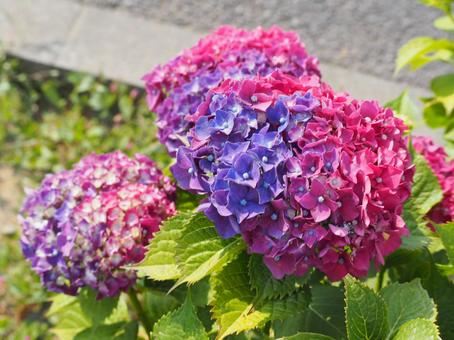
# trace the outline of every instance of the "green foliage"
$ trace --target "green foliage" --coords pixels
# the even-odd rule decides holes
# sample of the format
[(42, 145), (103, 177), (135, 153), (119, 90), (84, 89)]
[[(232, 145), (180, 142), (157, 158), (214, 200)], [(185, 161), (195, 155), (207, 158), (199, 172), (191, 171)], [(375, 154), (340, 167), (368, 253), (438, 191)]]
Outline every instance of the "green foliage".
[(178, 278), (181, 275), (176, 262), (176, 253), (177, 241), (181, 236), (185, 227), (189, 221), (191, 214), (189, 213), (181, 213), (176, 216), (167, 220), (161, 224), (161, 228), (155, 235), (150, 245), (144, 260), (131, 268), (137, 271), (139, 276), (146, 276), (156, 280), (169, 280)]
[(422, 287), (419, 279), (416, 279), (408, 283), (394, 283), (384, 288), (380, 293), (388, 307), (388, 323), (390, 328), (389, 335), (393, 336), (400, 327), (408, 321), (418, 318), (422, 318), (427, 319), (433, 322), (435, 321), (437, 313), (435, 305), (433, 301)]
[(438, 180), (424, 157), (418, 154), (414, 153), (414, 162), (416, 169), (413, 181), (412, 193), (410, 199), (405, 203), (403, 216), (410, 231), (410, 235), (403, 238), (403, 247), (410, 249), (415, 249), (429, 245), (430, 239), (427, 235), (429, 231), (424, 217), (434, 205), (440, 202), (443, 197), (443, 193)]
[(284, 298), (270, 299), (262, 299), (250, 285), (248, 271), (248, 260), (246, 254), (241, 254), (239, 257), (230, 263), (219, 273), (212, 278), (213, 291), (214, 291), (211, 303), (213, 307), (213, 315), (217, 322), (219, 327), (219, 338), (221, 339), (231, 334), (236, 334), (248, 330), (263, 326), (269, 321), (276, 320), (281, 320), (302, 312), (306, 307), (308, 303), (306, 295), (303, 291), (298, 291)]
[(161, 318), (154, 326), (152, 335), (155, 340), (173, 340), (177, 339), (200, 340), (208, 339), (208, 336), (201, 321), (198, 319), (195, 308), (191, 301), (190, 295), (189, 293), (183, 305), (179, 309), (168, 314)]
[(441, 61), (450, 63), (454, 63), (454, 43), (447, 39), (435, 39), (428, 37), (419, 37), (411, 40), (401, 47), (398, 53), (398, 56), (396, 60), (396, 73), (406, 66), (409, 66), (412, 71), (422, 67), (430, 62), (437, 61)]
[(31, 172), (37, 181), (46, 172), (59, 170), (70, 166), (88, 153), (95, 152), (102, 153), (119, 149), (129, 154), (140, 152), (153, 157), (162, 165), (168, 164), (168, 158), (162, 147), (157, 141), (155, 135), (156, 130), (153, 118), (146, 106), (144, 92), (126, 85), (84, 74), (43, 69), (29, 71), (18, 61), (0, 55), (0, 161)]
[(408, 202), (409, 206), (423, 216), (428, 213), (433, 206), (441, 201), (443, 194), (441, 187), (437, 178), (433, 172), (430, 166), (424, 158), (424, 157), (418, 154), (414, 154), (414, 162), (416, 169), (414, 177), (411, 196)]
[(93, 325), (98, 325), (104, 321), (112, 312), (116, 307), (118, 303), (118, 298), (105, 298), (101, 300), (97, 300), (96, 297), (97, 294), (91, 289), (85, 289), (78, 295), (79, 302), (81, 309), (85, 316), (87, 316)]
[(437, 231), (440, 235), (443, 244), (446, 250), (448, 258), (452, 266), (453, 264), (454, 266), (454, 222), (450, 222), (442, 225), (437, 226)]
[[(429, 37), (418, 37), (411, 40), (401, 47), (396, 58), (395, 72), (397, 73), (407, 65), (412, 71), (420, 68), (431, 62), (442, 62), (454, 66), (454, 40), (451, 35), (454, 34), (454, 17), (452, 13), (452, 0), (420, 0), (424, 4), (436, 8), (442, 11), (445, 15), (439, 18), (434, 21), (434, 26), (438, 29), (445, 31), (448, 35), (446, 38), (436, 39)], [(434, 95), (426, 98), (420, 98), (424, 105), (423, 112), (424, 119), (429, 127), (436, 128), (444, 128), (445, 132), (445, 138), (448, 143), (448, 153), (454, 157), (454, 73), (451, 72), (447, 74), (438, 76), (433, 79), (430, 85)], [(393, 108), (402, 113), (408, 110), (405, 108), (398, 108), (395, 104)]]
[(413, 127), (414, 123), (417, 119), (419, 112), (417, 106), (413, 103), (407, 90), (405, 90), (395, 99), (384, 104), (384, 106), (393, 109), (398, 115), (409, 127)]
[(313, 333), (306, 332), (302, 333), (300, 333), (290, 336), (281, 338), (278, 340), (332, 340), (334, 339), (330, 337), (322, 334)]
[(441, 260), (444, 261), (440, 254), (431, 254), (427, 248), (413, 250), (400, 250), (388, 257), (386, 262), (386, 266), (391, 280), (396, 282), (408, 282), (413, 280), (419, 278), (423, 287), (434, 301), (438, 308), (437, 322), (443, 339), (450, 339), (454, 337), (454, 332), (452, 326), (454, 322), (454, 299), (445, 298), (449, 296), (454, 296), (454, 285), (440, 270), (437, 265), (437, 261)]
[(387, 310), (384, 300), (369, 288), (351, 277), (344, 279), (346, 290), (346, 307), (345, 311), (346, 315), (347, 333), (349, 339), (385, 339), (389, 329), (387, 321)]
[(245, 244), (242, 239), (221, 240), (212, 222), (207, 219), (204, 214), (199, 213), (192, 216), (177, 243), (177, 257), (181, 276), (174, 287), (184, 283), (192, 284), (202, 279), (208, 275), (219, 270), (225, 265), (237, 257), (238, 254), (245, 249)]
[(393, 339), (396, 340), (406, 340), (410, 339), (415, 340), (438, 340), (440, 339), (438, 330), (436, 326), (430, 321), (426, 319), (415, 319), (407, 322), (401, 327), (396, 335)]
[(130, 322), (128, 310), (124, 296), (117, 298), (109, 298), (101, 300), (96, 300), (96, 294), (89, 290), (85, 290), (77, 297), (67, 296), (59, 294), (52, 298), (52, 304), (46, 316), (52, 321), (54, 325), (51, 330), (60, 340), (73, 339), (92, 339), (95, 337), (98, 339), (126, 339), (130, 340), (136, 338), (137, 330), (137, 322)]

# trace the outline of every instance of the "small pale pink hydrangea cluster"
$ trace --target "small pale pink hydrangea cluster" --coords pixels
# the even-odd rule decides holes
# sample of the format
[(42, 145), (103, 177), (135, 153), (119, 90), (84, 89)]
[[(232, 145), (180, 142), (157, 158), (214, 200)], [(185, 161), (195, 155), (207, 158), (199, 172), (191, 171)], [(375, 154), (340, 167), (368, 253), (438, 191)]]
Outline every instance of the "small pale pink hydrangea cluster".
[(417, 152), (423, 155), (428, 162), (438, 179), (443, 191), (443, 198), (441, 202), (433, 207), (428, 214), (429, 219), (436, 223), (446, 223), (454, 220), (454, 160), (449, 160), (447, 155), (443, 147), (435, 144), (429, 137), (421, 137), (413, 137), (413, 145), (416, 151)]
[(277, 279), (289, 275), (303, 275), (312, 267), (318, 268), (332, 280), (339, 280), (349, 273), (357, 277), (367, 275), (371, 260), (383, 265), (384, 257), (401, 246), (401, 239), (408, 231), (402, 218), (403, 204), (409, 197), (414, 170), (404, 134), (408, 130), (402, 121), (394, 116), (392, 110), (382, 108), (374, 101), (359, 101), (341, 93), (336, 93), (316, 76), (293, 77), (277, 71), (269, 76), (238, 80), (227, 79), (218, 87), (211, 90), (194, 115), (196, 122), (188, 135), (190, 145), (178, 148), (176, 164), (171, 169), (179, 185), (184, 189), (209, 196), (201, 208), (214, 223), (221, 236), (226, 237), (241, 234), (248, 245), (249, 252), (263, 254), (265, 264)]
[(186, 134), (193, 125), (191, 115), (195, 113), (209, 90), (217, 86), (225, 79), (241, 79), (253, 77), (257, 75), (265, 76), (277, 69), (281, 71), (295, 76), (310, 75), (321, 75), (318, 66), (318, 61), (315, 57), (308, 55), (303, 44), (294, 32), (287, 32), (276, 26), (266, 30), (261, 28), (250, 30), (240, 29), (230, 26), (221, 26), (219, 29), (203, 38), (194, 46), (184, 51), (174, 59), (164, 65), (155, 68), (143, 78), (147, 89), (149, 106), (151, 110), (157, 112), (160, 141), (165, 144), (170, 154), (174, 156), (177, 148), (183, 144), (187, 138)]
[(94, 154), (86, 156), (70, 170), (46, 176), (38, 189), (29, 192), (20, 213), (22, 228), (21, 243), (24, 255), (31, 263), (33, 268), (40, 276), (45, 287), (52, 291), (76, 295), (81, 287), (87, 286), (97, 291), (100, 298), (117, 295), (121, 291), (127, 290), (136, 281), (135, 271), (124, 269), (124, 266), (141, 261), (144, 257), (146, 246), (159, 228), (161, 221), (177, 213), (173, 202), (175, 188), (168, 178), (162, 175), (153, 162), (143, 155), (138, 154), (132, 159), (120, 152), (100, 155)]

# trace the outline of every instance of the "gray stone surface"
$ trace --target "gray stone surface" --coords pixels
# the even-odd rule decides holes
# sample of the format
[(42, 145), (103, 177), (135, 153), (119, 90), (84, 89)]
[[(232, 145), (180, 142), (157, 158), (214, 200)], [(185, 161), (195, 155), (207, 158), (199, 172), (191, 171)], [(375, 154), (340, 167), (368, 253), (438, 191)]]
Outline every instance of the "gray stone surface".
[(109, 11), (87, 7), (82, 12), (76, 24), (68, 37), (64, 47), (56, 60), (56, 64), (72, 69), (84, 70), (93, 73), (102, 73), (108, 77), (123, 80), (141, 86), (141, 77), (153, 66), (171, 59), (183, 48), (189, 47), (197, 41), (199, 34), (190, 30), (186, 30), (167, 24), (150, 21), (117, 11)]
[[(68, 69), (84, 71), (96, 74), (100, 73), (109, 78), (121, 80), (137, 85), (142, 85), (140, 78), (155, 65), (166, 61), (173, 57), (182, 49), (190, 46), (206, 32), (197, 31), (187, 27), (182, 27), (152, 19), (146, 19), (117, 8), (103, 9), (66, 0), (0, 0), (0, 18), (6, 17), (7, 21), (0, 23), (0, 41), (4, 41), (7, 51), (27, 59)], [(376, 99), (383, 103), (396, 97), (408, 84), (378, 77), (322, 61), (321, 68), (324, 80), (331, 84), (335, 90), (348, 92), (358, 99)], [(415, 97), (425, 95), (425, 91), (412, 85), (411, 92)], [(440, 134), (423, 128), (422, 132), (433, 135), (437, 140), (441, 140)]]
[[(441, 12), (424, 6), (416, 0), (246, 0), (103, 0), (72, 0), (94, 5), (125, 9), (139, 16), (155, 19), (205, 31), (213, 29), (221, 24), (233, 24), (246, 27), (267, 26), (278, 24), (287, 29), (295, 29), (306, 43), (309, 51), (318, 56), (323, 61), (375, 75), (381, 78), (391, 80), (393, 76), (393, 69), (396, 52), (401, 45), (413, 37), (421, 35), (440, 36), (440, 32), (432, 27), (432, 22)], [(417, 73), (405, 73), (398, 78), (424, 87), (435, 73), (440, 73), (450, 68), (438, 65), (429, 67)]]
[(55, 1), (27, 0), (19, 0), (15, 1), (7, 0), (0, 0), (0, 32), (1, 42), (6, 46), (8, 50), (13, 50), (19, 55), (23, 54), (27, 58), (45, 63), (50, 63), (54, 61), (63, 46), (72, 26), (77, 19), (81, 11), (81, 7), (75, 3), (71, 3), (63, 1)]

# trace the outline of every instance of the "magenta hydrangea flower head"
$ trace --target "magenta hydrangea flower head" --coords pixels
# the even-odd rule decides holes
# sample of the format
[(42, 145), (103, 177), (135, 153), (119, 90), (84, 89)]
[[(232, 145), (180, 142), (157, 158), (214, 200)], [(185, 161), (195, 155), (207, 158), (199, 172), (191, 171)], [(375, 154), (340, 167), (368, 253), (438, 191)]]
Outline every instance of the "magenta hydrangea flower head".
[(147, 88), (149, 106), (152, 111), (156, 111), (158, 117), (159, 137), (162, 143), (166, 145), (170, 154), (174, 156), (177, 147), (185, 144), (187, 131), (194, 125), (191, 116), (196, 112), (199, 105), (203, 100), (208, 90), (219, 85), (222, 80), (230, 78), (237, 79), (249, 78), (258, 74), (263, 76), (269, 74), (277, 69), (295, 76), (308, 75), (321, 75), (318, 66), (318, 61), (315, 57), (308, 55), (303, 44), (295, 32), (287, 32), (276, 26), (266, 30), (261, 28), (250, 30), (240, 29), (230, 26), (222, 26), (214, 32), (200, 40), (196, 45), (184, 51), (177, 57), (166, 64), (155, 68), (143, 78)]
[(441, 202), (433, 207), (428, 214), (429, 219), (436, 223), (446, 223), (454, 220), (454, 160), (449, 160), (447, 154), (442, 146), (437, 145), (428, 137), (419, 137), (419, 136), (412, 139), (415, 150), (422, 155), (428, 162), (438, 179), (443, 191), (443, 198)]
[(72, 295), (76, 295), (81, 287), (90, 287), (98, 292), (98, 297), (114, 296), (130, 287), (136, 281), (135, 271), (124, 269), (126, 265), (138, 262), (144, 258), (145, 248), (164, 219), (175, 214), (176, 210), (173, 202), (175, 188), (168, 178), (162, 175), (153, 162), (146, 157), (138, 154), (132, 159), (120, 152), (100, 155), (94, 154), (85, 157), (70, 170), (46, 176), (38, 189), (29, 192), (20, 213), (22, 228), (21, 242), (24, 255), (31, 263), (33, 270), (39, 274), (43, 284), (47, 289)]
[(222, 238), (241, 233), (251, 252), (263, 254), (265, 263), (277, 279), (289, 274), (302, 275), (310, 268), (319, 268), (332, 280), (339, 280), (348, 273), (357, 276), (366, 276), (371, 260), (383, 265), (385, 256), (400, 246), (402, 236), (408, 232), (401, 216), (405, 200), (409, 197), (414, 170), (407, 146), (406, 125), (394, 116), (392, 110), (383, 108), (373, 101), (358, 101), (343, 93), (336, 93), (316, 76), (294, 77), (275, 71), (270, 76), (239, 80), (226, 80), (218, 87), (211, 90), (194, 115), (198, 119), (189, 134), (189, 145), (177, 149), (177, 161), (172, 170), (179, 185), (184, 189), (209, 196), (200, 208), (213, 221)]

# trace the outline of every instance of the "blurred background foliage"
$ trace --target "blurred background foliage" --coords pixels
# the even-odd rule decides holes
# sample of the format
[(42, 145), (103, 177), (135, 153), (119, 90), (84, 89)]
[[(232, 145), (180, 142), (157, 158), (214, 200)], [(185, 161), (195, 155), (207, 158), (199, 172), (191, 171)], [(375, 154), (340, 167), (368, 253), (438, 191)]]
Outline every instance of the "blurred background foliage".
[[(16, 215), (18, 207), (10, 207), (3, 201), (15, 196), (20, 203), (22, 185), (34, 187), (46, 173), (53, 172), (69, 167), (83, 156), (92, 152), (103, 153), (119, 149), (130, 155), (138, 152), (143, 153), (153, 158), (162, 169), (169, 165), (169, 158), (161, 145), (157, 142), (153, 115), (147, 109), (144, 90), (127, 85), (82, 73), (61, 71), (23, 62), (0, 52), (0, 171), (19, 178), (18, 192), (12, 192), (10, 185), (7, 193), (3, 191), (0, 205), (6, 205), (6, 209), (13, 209)], [(48, 304), (49, 294), (43, 291), (37, 278), (31, 271), (23, 258), (18, 244), (19, 234), (17, 223), (13, 228), (0, 222), (0, 338), (23, 339), (27, 336), (31, 339), (49, 339), (49, 323), (43, 316)], [(11, 180), (3, 177), (4, 182)]]
[[(433, 7), (441, 11), (442, 15), (433, 22), (433, 26), (444, 33), (446, 37), (440, 38), (435, 38), (424, 36), (416, 37), (410, 40), (399, 49), (396, 60), (395, 69), (396, 74), (405, 68), (415, 71), (431, 63), (444, 63), (451, 66), (451, 70), (449, 73), (436, 76), (431, 81), (428, 87), (432, 93), (431, 95), (420, 99), (423, 106), (422, 113), (425, 123), (431, 128), (438, 128), (443, 131), (445, 140), (447, 145), (447, 151), (450, 156), (454, 158), (454, 17), (452, 5), (453, 0), (420, 0), (420, 2), (427, 6)], [(406, 90), (397, 99), (387, 104), (407, 118), (407, 122), (412, 116), (420, 114), (418, 109), (410, 100)]]

